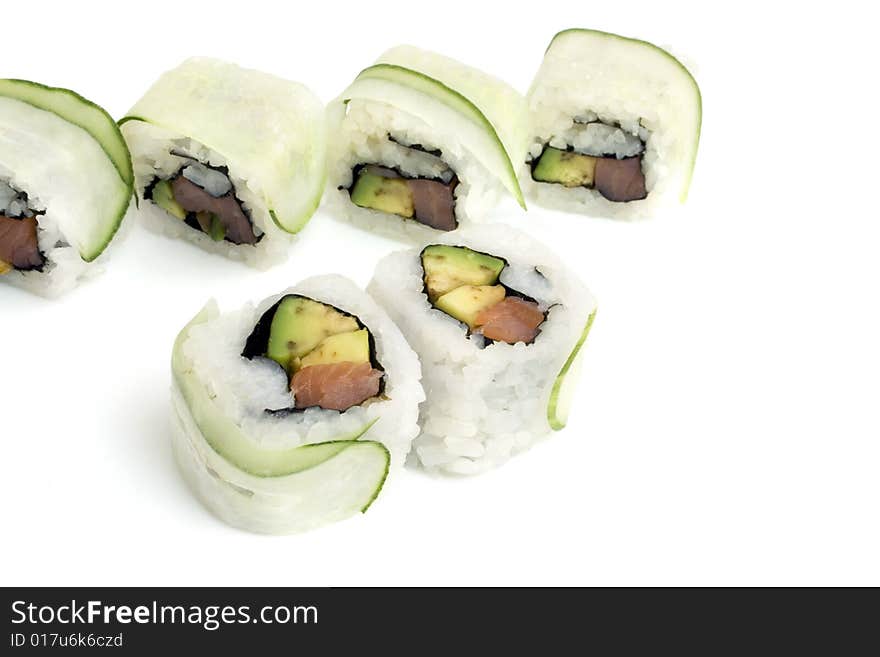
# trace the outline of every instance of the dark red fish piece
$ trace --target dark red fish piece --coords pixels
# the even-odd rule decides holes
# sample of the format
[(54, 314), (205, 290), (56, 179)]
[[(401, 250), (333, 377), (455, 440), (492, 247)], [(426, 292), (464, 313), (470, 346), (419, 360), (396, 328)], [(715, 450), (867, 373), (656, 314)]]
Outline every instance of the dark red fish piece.
[(597, 159), (594, 175), (594, 187), (605, 199), (616, 202), (624, 202), (644, 199), (647, 195), (645, 180), (641, 165), (642, 161), (641, 155), (622, 159), (617, 159), (613, 157), (606, 157)]
[(38, 226), (36, 217), (16, 219), (0, 215), (0, 260), (19, 270), (31, 270), (42, 266), (45, 261), (39, 250), (37, 231)]
[(455, 201), (453, 192), (458, 180), (453, 179), (448, 185), (439, 181), (423, 179), (409, 179), (407, 183), (413, 197), (414, 216), (415, 220), (423, 224), (439, 230), (448, 231), (454, 230), (457, 226), (454, 209)]
[(183, 176), (179, 176), (171, 182), (174, 199), (188, 212), (209, 212), (218, 216), (226, 230), (225, 238), (236, 244), (254, 244), (258, 241), (251, 224), (233, 193), (229, 192), (224, 196), (216, 198), (206, 191)]

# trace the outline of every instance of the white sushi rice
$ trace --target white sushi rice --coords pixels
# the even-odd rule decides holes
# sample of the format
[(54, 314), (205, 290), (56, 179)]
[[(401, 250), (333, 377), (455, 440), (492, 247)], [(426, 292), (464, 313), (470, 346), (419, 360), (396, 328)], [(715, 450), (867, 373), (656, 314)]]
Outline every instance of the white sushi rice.
[[(684, 180), (690, 177), (690, 148), (694, 107), (689, 106), (692, 91), (681, 87), (694, 82), (670, 57), (649, 45), (613, 37), (615, 46), (624, 50), (605, 53), (588, 39), (608, 39), (602, 36), (574, 36), (556, 39), (548, 51), (527, 97), (532, 120), (531, 131), (532, 138), (527, 163), (520, 168), (520, 179), (527, 196), (543, 206), (566, 211), (622, 219), (633, 219), (654, 216), (660, 209), (677, 203)], [(532, 177), (529, 163), (538, 158), (546, 145), (562, 149), (569, 148), (588, 155), (615, 154), (618, 158), (638, 154), (639, 139), (645, 144), (642, 165), (648, 195), (645, 199), (626, 202), (614, 202), (604, 199), (597, 190), (535, 181)], [(606, 125), (600, 128), (581, 124), (599, 120), (595, 126)]]
[(415, 457), (424, 468), (456, 474), (475, 474), (496, 466), (549, 434), (548, 405), (553, 385), (595, 308), (595, 301), (583, 284), (547, 248), (507, 225), (474, 226), (432, 239), (426, 244), (447, 244), (463, 246), (505, 259), (508, 264), (501, 274), (501, 282), (535, 299), (549, 313), (532, 345), (495, 342), (485, 347), (477, 334), (468, 338), (465, 326), (447, 314), (432, 307), (424, 291), (421, 247), (391, 254), (380, 262), (367, 291), (387, 309), (421, 359), (423, 383), (428, 400), (421, 406), (421, 433), (413, 444)]
[[(599, 157), (613, 155), (619, 159), (639, 155), (644, 151), (644, 143), (650, 139), (650, 132), (636, 124), (616, 126), (597, 118), (594, 122), (583, 124), (579, 122), (574, 123), (571, 128), (553, 136), (548, 143), (551, 147), (563, 150), (571, 147), (573, 151), (590, 156)], [(530, 154), (534, 159), (541, 155), (542, 145), (537, 141), (531, 147)]]
[[(402, 465), (418, 430), (418, 406), (424, 399), (418, 359), (388, 315), (363, 291), (341, 275), (315, 276), (255, 306), (251, 305), (192, 327), (188, 338), (182, 345), (183, 353), (193, 364), (193, 372), (228, 418), (258, 447), (281, 449), (353, 437), (367, 425), (374, 423), (360, 439), (380, 441), (390, 450), (392, 471)], [(284, 372), (277, 364), (262, 358), (247, 359), (241, 356), (246, 340), (262, 315), (283, 296), (295, 293), (333, 306), (358, 318), (374, 338), (377, 359), (385, 372), (384, 396), (343, 412), (314, 408), (284, 415), (267, 415), (266, 409), (290, 408), (295, 404)], [(304, 519), (287, 517), (284, 506), (295, 501), (284, 499), (282, 478), (259, 478), (242, 472), (211, 449), (193, 421), (186, 403), (174, 386), (175, 448), (181, 468), (206, 505), (229, 523), (250, 530), (275, 533), (301, 530)]]
[[(354, 182), (352, 176), (354, 168), (361, 164), (377, 164), (396, 169), (410, 177), (440, 177), (448, 167), (457, 175), (459, 182), (454, 191), (456, 219), (460, 225), (481, 221), (498, 202), (504, 190), (502, 184), (471, 156), (456, 131), (430, 126), (419, 118), (401, 111), (389, 104), (353, 98), (346, 106), (340, 123), (331, 126), (330, 169), (325, 199), (332, 212), (370, 231), (407, 241), (422, 241), (439, 232), (414, 220), (358, 206), (351, 202), (349, 190)], [(418, 144), (427, 150), (441, 150), (440, 158), (406, 147), (400, 144)]]
[[(131, 150), (142, 221), (149, 229), (172, 238), (190, 241), (206, 251), (228, 257), (259, 269), (266, 269), (285, 260), (294, 236), (280, 229), (273, 221), (262, 190), (242, 176), (223, 156), (192, 139), (144, 122), (130, 121), (125, 124), (125, 136)], [(210, 174), (219, 174), (206, 167), (195, 168), (191, 158), (214, 167), (228, 166), (228, 179), (255, 228), (255, 233), (262, 236), (258, 243), (237, 245), (225, 240), (215, 241), (207, 234), (190, 226), (143, 197), (145, 188), (156, 178), (168, 179), (183, 169), (189, 173), (186, 177), (201, 185), (210, 184), (209, 192), (224, 189), (223, 181)], [(188, 158), (173, 153), (187, 154)]]

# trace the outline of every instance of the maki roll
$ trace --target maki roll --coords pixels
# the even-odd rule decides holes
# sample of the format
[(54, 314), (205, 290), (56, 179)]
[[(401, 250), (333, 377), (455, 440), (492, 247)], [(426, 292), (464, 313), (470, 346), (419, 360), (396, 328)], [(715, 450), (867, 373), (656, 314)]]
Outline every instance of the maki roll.
[(306, 224), (320, 202), (325, 176), (324, 106), (305, 86), (218, 60), (195, 57), (163, 75), (119, 122), (133, 154), (134, 170), (147, 226), (174, 237), (186, 239), (211, 252), (221, 254), (261, 269), (285, 259), (292, 236)]
[(421, 434), (414, 443), (414, 454), (425, 468), (460, 474), (475, 474), (500, 464), (550, 432), (565, 426), (583, 345), (592, 324), (596, 303), (582, 283), (547, 249), (512, 228), (500, 225), (475, 227), (435, 239), (421, 248), (393, 253), (381, 261), (367, 290), (387, 309), (421, 359), (426, 401), (421, 408)]
[(649, 216), (659, 208), (686, 200), (698, 149), (701, 124), (701, 97), (698, 85), (684, 65), (666, 51), (647, 42), (593, 30), (573, 29), (558, 33), (551, 42), (527, 98), (532, 120), (530, 149), (521, 178), (528, 196), (540, 205), (598, 216), (629, 218)]
[(118, 230), (132, 198), (133, 182), (132, 165), (127, 147), (113, 119), (100, 107), (72, 91), (22, 80), (0, 79), (0, 280), (46, 296), (55, 296), (68, 290), (96, 268), (92, 264), (105, 250)]
[(439, 232), (454, 230), (460, 225), (483, 220), (505, 191), (525, 207), (513, 163), (524, 161), (527, 142), (527, 116), (523, 97), (502, 81), (446, 57), (409, 46), (399, 46), (384, 53), (375, 65), (363, 70), (341, 96), (329, 106), (328, 117), (331, 139), (329, 199), (337, 214), (369, 230), (419, 241)]
[(423, 400), (418, 359), (387, 315), (361, 290), (343, 276), (316, 276), (260, 304), (222, 315), (212, 301), (179, 333), (172, 355), (175, 458), (193, 491), (211, 511), (232, 526), (259, 533), (289, 533), (307, 530), (366, 510), (382, 489), (389, 470), (402, 463), (418, 430), (418, 404)]

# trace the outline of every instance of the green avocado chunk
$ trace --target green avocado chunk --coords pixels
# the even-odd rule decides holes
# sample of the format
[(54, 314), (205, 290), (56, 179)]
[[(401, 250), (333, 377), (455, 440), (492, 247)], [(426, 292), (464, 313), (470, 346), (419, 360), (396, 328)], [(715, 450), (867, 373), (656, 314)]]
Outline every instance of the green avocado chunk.
[(218, 215), (211, 213), (211, 219), (209, 235), (211, 239), (218, 242), (224, 240), (226, 236), (226, 228)]
[(457, 288), (465, 285), (478, 286), (486, 286), (496, 284), (505, 265), (504, 260), (465, 247), (445, 245), (432, 245), (425, 248), (422, 253), (424, 277), (429, 299), (434, 302), (440, 297)]
[(407, 218), (412, 218), (414, 214), (413, 196), (406, 179), (382, 174), (386, 170), (376, 167), (366, 167), (360, 171), (354, 185), (351, 190), (351, 200), (357, 206), (398, 215)]
[(370, 362), (370, 351), (369, 334), (366, 328), (351, 332), (340, 333), (327, 337), (313, 350), (302, 358), (298, 368), (304, 368), (309, 366), (345, 362), (363, 363)]
[(266, 356), (277, 362), (289, 372), (293, 370), (298, 361), (311, 352), (330, 335), (358, 331), (360, 327), (354, 317), (345, 314), (331, 306), (301, 296), (288, 296), (282, 300), (276, 311), (271, 323)]
[(186, 210), (175, 200), (171, 186), (170, 181), (166, 180), (160, 180), (154, 186), (152, 190), (152, 200), (157, 205), (173, 216), (181, 220), (185, 219), (187, 214)]
[(548, 146), (542, 154), (533, 171), (533, 177), (535, 181), (561, 184), (566, 187), (592, 187), (594, 183), (596, 166), (598, 158), (554, 148)]
[(488, 286), (463, 285), (445, 294), (436, 300), (436, 308), (465, 323), (473, 330), (476, 326), (476, 319), (480, 312), (495, 305), (503, 300), (507, 294), (504, 287), (500, 285)]

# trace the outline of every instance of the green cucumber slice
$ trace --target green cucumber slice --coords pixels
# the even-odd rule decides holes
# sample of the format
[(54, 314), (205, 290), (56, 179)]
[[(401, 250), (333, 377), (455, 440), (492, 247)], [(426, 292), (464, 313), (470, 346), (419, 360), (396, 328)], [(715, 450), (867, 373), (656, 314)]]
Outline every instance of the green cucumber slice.
[[(116, 124), (105, 110), (71, 90), (51, 87), (27, 80), (1, 79), (0, 87), (0, 133), (6, 133), (8, 141), (0, 138), (0, 162), (34, 184), (33, 193), (51, 200), (64, 235), (85, 261), (91, 262), (103, 252), (114, 236), (128, 208), (133, 192), (134, 177), (128, 148)], [(70, 173), (59, 182), (61, 168)], [(53, 173), (49, 173), (48, 161), (54, 163)], [(40, 162), (29, 169), (29, 160)], [(48, 119), (44, 112), (53, 115), (55, 120)]]
[(555, 381), (550, 396), (547, 414), (548, 422), (553, 430), (560, 430), (566, 426), (574, 390), (576, 386), (581, 359), (581, 349), (589, 334), (595, 315), (595, 310), (589, 316), (582, 334), (562, 368)]
[(530, 137), (530, 117), (525, 97), (509, 84), (482, 71), (440, 54), (409, 45), (398, 45), (384, 52), (375, 63), (399, 65), (426, 75), (453, 89), (473, 103), (494, 127), (512, 162), (517, 165), (525, 161)]
[(287, 477), (260, 478), (241, 472), (211, 449), (201, 437), (201, 433), (175, 383), (173, 391), (175, 428), (172, 447), (181, 472), (198, 498), (220, 518), (232, 526), (249, 531), (268, 534), (283, 534), (307, 531), (367, 510), (381, 490), (388, 473), (389, 454), (382, 444), (370, 441), (351, 442), (334, 457)]
[(123, 181), (133, 185), (134, 177), (130, 154), (126, 143), (115, 121), (104, 109), (70, 89), (52, 87), (31, 81), (14, 79), (1, 79), (0, 84), (0, 95), (22, 101), (40, 109), (52, 112), (61, 118), (85, 130), (99, 143), (116, 168)]
[(515, 198), (521, 207), (526, 208), (525, 202), (511, 157), (493, 125), (477, 105), (453, 88), (423, 73), (394, 64), (375, 64), (362, 71), (343, 95), (342, 103), (357, 99), (388, 103), (408, 113), (424, 118), (432, 125), (456, 126), (472, 154), (494, 175)]
[(285, 449), (267, 449), (254, 444), (235, 423), (226, 418), (222, 411), (193, 372), (191, 362), (185, 357), (182, 347), (192, 327), (215, 318), (220, 315), (215, 302), (210, 302), (185, 326), (176, 339), (172, 354), (172, 371), (175, 382), (195, 422), (208, 445), (219, 455), (241, 471), (257, 477), (284, 477), (316, 466), (336, 456), (349, 447), (371, 428), (375, 421), (371, 422), (354, 433), (329, 442)]
[(685, 99), (690, 98), (681, 114), (681, 120), (689, 124), (683, 138), (687, 139), (686, 151), (689, 155), (685, 174), (679, 194), (679, 199), (682, 204), (686, 201), (695, 166), (701, 133), (702, 109), (702, 100), (699, 86), (690, 72), (679, 60), (666, 50), (649, 42), (592, 29), (572, 28), (557, 33), (550, 42), (546, 52), (568, 41), (579, 42), (584, 49), (589, 48), (590, 54), (598, 60), (604, 58), (615, 60), (631, 53), (633, 48), (640, 48), (645, 56), (641, 68), (655, 67), (657, 74), (670, 80), (675, 86), (669, 93), (675, 97)]

